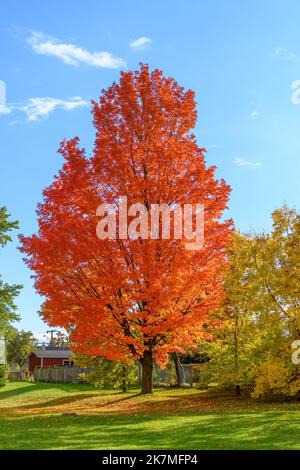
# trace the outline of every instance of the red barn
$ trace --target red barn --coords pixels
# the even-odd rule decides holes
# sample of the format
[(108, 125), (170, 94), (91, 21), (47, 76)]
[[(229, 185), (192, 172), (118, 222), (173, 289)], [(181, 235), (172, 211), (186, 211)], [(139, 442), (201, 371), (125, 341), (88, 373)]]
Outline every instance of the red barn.
[(28, 368), (30, 372), (34, 371), (35, 367), (48, 367), (53, 366), (74, 365), (70, 358), (74, 354), (70, 350), (60, 349), (37, 349), (30, 353), (28, 360)]

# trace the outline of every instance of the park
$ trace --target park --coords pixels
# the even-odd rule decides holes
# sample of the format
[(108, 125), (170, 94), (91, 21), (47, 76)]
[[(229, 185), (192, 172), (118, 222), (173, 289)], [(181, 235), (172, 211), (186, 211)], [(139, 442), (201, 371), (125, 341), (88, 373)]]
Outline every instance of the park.
[[(120, 82), (103, 91), (100, 103), (94, 103), (94, 125), (97, 130), (93, 156), (87, 157), (77, 137), (61, 143), (59, 150), (64, 159), (63, 166), (43, 193), (44, 198), (37, 211), (38, 232), (30, 236), (19, 235), (19, 249), (28, 268), (33, 273), (35, 289), (43, 299), (39, 316), (52, 328), (50, 343), (37, 344), (32, 331), (18, 331), (14, 325), (18, 318), (14, 302), (23, 286), (2, 283), (2, 364), (0, 368), (0, 407), (3, 448), (35, 449), (70, 449), (80, 448), (240, 449), (297, 448), (300, 384), (299, 361), (295, 361), (299, 334), (299, 306), (300, 214), (285, 204), (272, 212), (272, 230), (268, 233), (242, 233), (235, 228), (234, 220), (222, 218), (231, 194), (230, 186), (215, 176), (215, 168), (206, 166), (203, 149), (199, 148), (191, 132), (196, 120), (194, 92), (180, 88), (175, 80), (164, 77), (163, 72), (141, 63), (139, 70), (120, 73)], [(109, 236), (109, 220), (121, 194), (127, 194), (134, 210), (127, 213), (136, 230), (124, 238)], [(204, 237), (200, 246), (196, 210), (190, 230), (176, 231), (176, 207), (180, 204), (199, 207), (199, 200), (203, 209)], [(4, 206), (0, 211), (0, 242), (3, 246), (11, 242), (11, 235), (19, 226)], [(151, 203), (169, 210), (158, 211), (155, 237), (148, 237), (148, 219), (142, 216)], [(98, 199), (115, 203), (103, 206), (108, 215), (102, 220), (104, 236), (99, 238)], [(113, 214), (114, 224), (127, 233), (127, 219)], [(168, 237), (165, 229), (167, 212)], [(188, 373), (190, 386), (185, 382)]]
[[(109, 451), (103, 464), (137, 465), (132, 453), (122, 462), (114, 451), (172, 451), (162, 463), (157, 452), (149, 464), (197, 464), (188, 452), (217, 451), (300, 450), (300, 271), (299, 126), (297, 66), (300, 62), (295, 46), (299, 31), (297, 22), (281, 0), (271, 10), (256, 0), (241, 5), (235, 0), (220, 2), (217, 9), (205, 1), (187, 2), (188, 8), (177, 1), (140, 5), (136, 0), (111, 4), (90, 0), (90, 8), (78, 1), (70, 10), (69, 0), (34, 8), (35, 0), (30, 0), (31, 8), (6, 6), (0, 21), (0, 42), (6, 48), (0, 87), (1, 170), (0, 175), (0, 451)], [(260, 24), (266, 10), (270, 23)]]
[(200, 390), (156, 390), (152, 397), (139, 395), (138, 390), (131, 390), (125, 394), (114, 391), (98, 391), (86, 385), (69, 385), (18, 383), (12, 383), (0, 390), (1, 403), (0, 416), (0, 448), (5, 449), (91, 449), (150, 449), (199, 449), (203, 450), (222, 449), (241, 450), (254, 449), (299, 449), (300, 403), (261, 403), (253, 404), (249, 399), (237, 398), (233, 394), (215, 393), (210, 396)]

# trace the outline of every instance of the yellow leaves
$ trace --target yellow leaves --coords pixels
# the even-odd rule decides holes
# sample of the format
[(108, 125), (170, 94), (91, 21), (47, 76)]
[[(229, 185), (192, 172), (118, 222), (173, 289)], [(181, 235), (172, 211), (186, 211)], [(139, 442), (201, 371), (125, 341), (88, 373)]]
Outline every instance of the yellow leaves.
[(274, 395), (290, 395), (290, 388), (289, 384), (291, 380), (292, 374), (291, 368), (286, 365), (282, 359), (278, 358), (270, 358), (261, 366), (257, 369), (255, 373), (256, 379), (255, 384), (255, 388), (252, 394), (253, 398), (259, 398), (268, 397)]
[(295, 396), (299, 394), (300, 390), (300, 377), (298, 377), (291, 381), (291, 382), (289, 386), (289, 393), (291, 396)]

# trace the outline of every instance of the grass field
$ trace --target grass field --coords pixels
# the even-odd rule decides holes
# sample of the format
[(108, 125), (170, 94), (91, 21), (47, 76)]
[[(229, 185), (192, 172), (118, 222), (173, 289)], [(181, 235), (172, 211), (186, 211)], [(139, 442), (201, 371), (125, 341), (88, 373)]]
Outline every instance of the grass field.
[(40, 384), (20, 382), (9, 384), (0, 390), (0, 449), (189, 449), (300, 449), (300, 403), (253, 403), (249, 399), (239, 398), (224, 394), (211, 395), (197, 390), (157, 390), (153, 396), (139, 396), (136, 390), (123, 394), (118, 392), (98, 391), (87, 385)]

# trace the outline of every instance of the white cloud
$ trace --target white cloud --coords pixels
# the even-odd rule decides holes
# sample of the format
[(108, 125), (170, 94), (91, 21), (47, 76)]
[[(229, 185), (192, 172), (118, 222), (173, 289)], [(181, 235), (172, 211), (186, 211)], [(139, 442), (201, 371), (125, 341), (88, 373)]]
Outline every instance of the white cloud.
[(40, 55), (54, 56), (60, 59), (65, 63), (70, 65), (77, 66), (81, 64), (85, 64), (96, 67), (110, 68), (113, 69), (126, 66), (126, 62), (121, 58), (113, 56), (110, 52), (90, 52), (73, 44), (63, 43), (55, 39), (47, 37), (43, 34), (38, 32), (33, 32), (27, 41), (31, 46), (33, 51)]
[(251, 120), (255, 120), (259, 118), (260, 117), (260, 113), (257, 111), (252, 111), (249, 116)]
[(291, 100), (294, 105), (299, 105), (300, 103), (300, 80), (294, 80), (291, 85), (291, 88), (294, 90), (291, 96)]
[(145, 49), (147, 47), (152, 43), (152, 39), (148, 37), (142, 36), (144, 37), (141, 37), (131, 41), (129, 44), (132, 49), (137, 50)]
[(9, 114), (11, 112), (11, 108), (8, 106), (4, 104), (0, 104), (0, 115), (3, 114)]
[(299, 60), (299, 58), (295, 53), (291, 51), (286, 48), (279, 47), (273, 52), (274, 57), (278, 57), (284, 60), (291, 61), (295, 60)]
[(43, 117), (47, 117), (51, 113), (57, 109), (61, 109), (69, 111), (73, 110), (77, 108), (87, 106), (88, 103), (80, 97), (74, 97), (68, 100), (59, 99), (47, 97), (38, 97), (34, 98), (30, 98), (27, 102), (17, 108), (22, 111), (26, 114), (29, 121), (36, 121)]
[(6, 101), (6, 83), (2, 80), (0, 80), (0, 114), (9, 114), (11, 111), (9, 107), (7, 106)]
[[(73, 110), (77, 108), (88, 106), (88, 102), (80, 97), (77, 96), (66, 100), (56, 98), (44, 97), (39, 97), (31, 98), (26, 101), (22, 103), (17, 103), (9, 104), (5, 105), (4, 112), (2, 109), (2, 114), (8, 114), (15, 110), (23, 112), (27, 117), (28, 121), (36, 121), (42, 118), (48, 117), (50, 113), (54, 112), (57, 109), (61, 109), (69, 111)], [(1, 105), (0, 107), (0, 115), (1, 113)]]
[(242, 166), (246, 167), (253, 168), (253, 169), (258, 168), (262, 166), (262, 162), (254, 162), (246, 160), (242, 158), (236, 158), (234, 162), (237, 166)]

